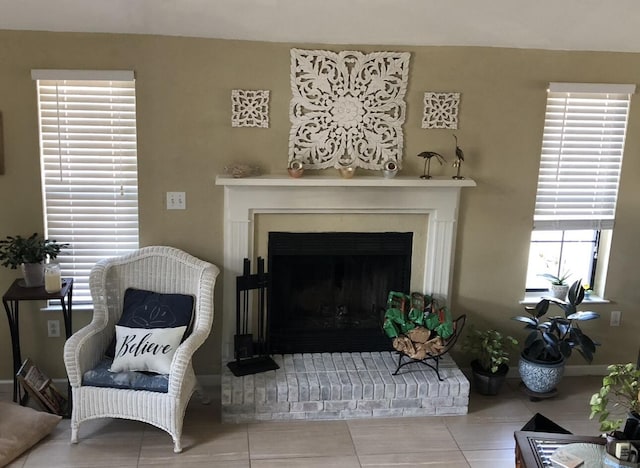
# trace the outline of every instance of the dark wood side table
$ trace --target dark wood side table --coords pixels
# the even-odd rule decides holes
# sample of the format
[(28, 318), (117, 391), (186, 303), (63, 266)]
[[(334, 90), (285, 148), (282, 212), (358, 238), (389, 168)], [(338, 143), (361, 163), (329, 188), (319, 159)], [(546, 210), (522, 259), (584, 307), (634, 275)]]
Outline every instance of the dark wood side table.
[(19, 285), (23, 280), (15, 280), (3, 296), (2, 300), (7, 315), (12, 344), (13, 366), (13, 401), (23, 403), (23, 399), (16, 375), (22, 364), (19, 329), (19, 303), (23, 301), (46, 300), (59, 300), (62, 308), (65, 330), (65, 335), (68, 340), (72, 333), (72, 302), (73, 278), (63, 278), (61, 291), (54, 293), (49, 293), (45, 291), (44, 286), (27, 288)]
[(564, 445), (575, 443), (591, 443), (601, 445), (606, 445), (606, 439), (601, 437), (579, 436), (581, 435), (520, 431), (516, 431), (514, 435), (516, 442), (515, 450), (516, 468), (544, 468), (553, 466), (548, 458), (555, 450)]

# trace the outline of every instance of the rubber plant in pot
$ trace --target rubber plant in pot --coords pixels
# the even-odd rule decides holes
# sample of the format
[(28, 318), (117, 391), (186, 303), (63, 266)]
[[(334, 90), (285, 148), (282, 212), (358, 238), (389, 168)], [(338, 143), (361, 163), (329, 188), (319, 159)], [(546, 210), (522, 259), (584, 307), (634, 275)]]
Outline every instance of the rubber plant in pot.
[(37, 287), (44, 285), (44, 263), (47, 259), (52, 260), (58, 256), (62, 249), (68, 247), (68, 244), (62, 244), (58, 243), (54, 240), (45, 239), (37, 233), (25, 238), (19, 235), (15, 236), (8, 236), (4, 239), (0, 241), (0, 264), (6, 267), (13, 269), (21, 268), (26, 287)]
[(518, 342), (515, 338), (503, 334), (494, 329), (480, 330), (473, 328), (463, 341), (463, 350), (474, 358), (471, 363), (474, 387), (477, 392), (483, 395), (497, 395), (508, 373), (510, 356), (509, 351), (517, 346)]
[[(617, 439), (640, 440), (640, 371), (635, 364), (629, 363), (627, 364), (616, 364), (608, 366), (608, 374), (603, 377), (602, 386), (598, 392), (591, 397), (590, 403), (591, 411), (590, 418), (592, 419), (597, 416), (600, 423), (600, 431), (611, 432)], [(616, 432), (622, 429), (624, 437)], [(626, 422), (623, 428), (623, 423), (626, 416)]]
[[(548, 396), (554, 392), (564, 373), (565, 362), (575, 348), (587, 362), (591, 363), (596, 349), (596, 343), (584, 333), (578, 323), (599, 318), (599, 314), (591, 311), (578, 311), (577, 307), (582, 303), (585, 293), (580, 279), (570, 286), (566, 301), (554, 298), (544, 298), (534, 306), (524, 307), (529, 315), (512, 317), (513, 319), (525, 323), (525, 329), (531, 330), (525, 341), (519, 362), (519, 373), (526, 387), (534, 394), (541, 397)], [(547, 316), (551, 305), (555, 306), (562, 311), (563, 315)]]

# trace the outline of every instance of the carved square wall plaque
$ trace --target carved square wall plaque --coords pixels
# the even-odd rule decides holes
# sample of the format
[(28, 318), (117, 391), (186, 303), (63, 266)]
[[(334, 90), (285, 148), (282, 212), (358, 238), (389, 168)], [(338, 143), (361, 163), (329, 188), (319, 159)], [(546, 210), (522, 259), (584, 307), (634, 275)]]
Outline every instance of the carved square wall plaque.
[(269, 118), (268, 114), (269, 106), (269, 90), (232, 90), (232, 127), (256, 127), (269, 128)]
[(292, 98), (290, 104), (290, 116), (289, 163), (294, 159), (302, 161), (305, 168), (320, 169), (344, 166), (350, 166), (381, 171), (388, 160), (394, 161), (401, 167), (403, 152), (403, 128), (406, 111), (405, 97), (409, 70), (409, 53), (384, 52), (364, 53), (353, 51), (332, 52), (328, 51), (291, 49), (291, 80)]
[(450, 93), (424, 92), (424, 110), (422, 124), (422, 128), (435, 129), (458, 129), (458, 111), (460, 99), (460, 93)]

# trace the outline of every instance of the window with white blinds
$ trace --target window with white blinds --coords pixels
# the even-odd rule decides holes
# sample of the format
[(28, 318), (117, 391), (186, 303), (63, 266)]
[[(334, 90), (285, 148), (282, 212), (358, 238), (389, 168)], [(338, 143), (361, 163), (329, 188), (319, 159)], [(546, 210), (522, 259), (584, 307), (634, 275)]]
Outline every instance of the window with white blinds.
[(635, 92), (635, 85), (551, 83), (548, 94), (534, 220), (534, 229), (607, 229), (613, 226), (631, 94)]
[(31, 75), (37, 82), (40, 134), (41, 168), (43, 190), (46, 238), (71, 245), (58, 257), (63, 277), (74, 277), (74, 303), (91, 302), (88, 282), (90, 270), (98, 260), (124, 254), (138, 248), (138, 200), (135, 85), (133, 72), (34, 70)]

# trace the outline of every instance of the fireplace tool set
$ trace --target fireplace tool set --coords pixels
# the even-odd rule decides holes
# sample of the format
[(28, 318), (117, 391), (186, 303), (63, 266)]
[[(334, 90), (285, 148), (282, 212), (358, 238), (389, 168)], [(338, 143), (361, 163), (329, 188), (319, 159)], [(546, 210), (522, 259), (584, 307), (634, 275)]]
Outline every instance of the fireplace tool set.
[[(245, 257), (243, 267), (243, 275), (236, 278), (236, 333), (234, 337), (234, 354), (235, 360), (228, 363), (228, 367), (235, 376), (240, 376), (252, 374), (278, 369), (279, 367), (269, 355), (268, 343), (266, 336), (266, 321), (267, 317), (266, 302), (266, 294), (268, 286), (268, 274), (264, 270), (264, 261), (263, 257), (258, 257), (257, 263), (258, 271), (254, 274), (250, 273), (250, 260)], [(256, 325), (257, 337), (255, 342), (252, 330), (252, 324)], [(253, 295), (251, 291), (257, 291), (257, 302)], [(250, 313), (251, 308), (256, 313)]]

